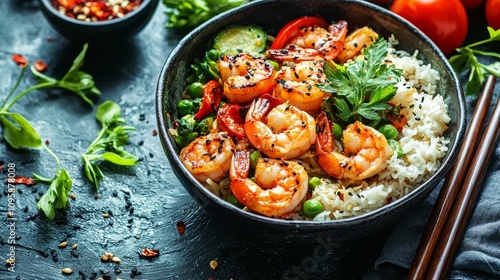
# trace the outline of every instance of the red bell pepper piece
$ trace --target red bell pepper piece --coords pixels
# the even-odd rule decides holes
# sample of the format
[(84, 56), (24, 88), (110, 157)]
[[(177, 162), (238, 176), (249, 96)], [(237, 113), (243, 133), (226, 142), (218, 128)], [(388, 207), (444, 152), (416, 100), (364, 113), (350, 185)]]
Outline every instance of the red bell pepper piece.
[(246, 137), (244, 126), (245, 121), (244, 116), (245, 116), (249, 106), (241, 106), (234, 104), (227, 103), (219, 108), (217, 115), (218, 122), (220, 129), (227, 132), (231, 137), (235, 137), (238, 139), (242, 139)]
[(283, 49), (288, 41), (294, 37), (299, 33), (300, 28), (310, 26), (317, 26), (327, 29), (328, 25), (327, 21), (320, 17), (314, 16), (304, 16), (291, 21), (282, 28), (278, 33), (270, 48), (271, 49)]
[(203, 99), (202, 104), (199, 110), (194, 117), (197, 120), (201, 120), (209, 114), (217, 110), (221, 100), (222, 96), (222, 89), (219, 83), (215, 80), (212, 80), (205, 84), (203, 94)]

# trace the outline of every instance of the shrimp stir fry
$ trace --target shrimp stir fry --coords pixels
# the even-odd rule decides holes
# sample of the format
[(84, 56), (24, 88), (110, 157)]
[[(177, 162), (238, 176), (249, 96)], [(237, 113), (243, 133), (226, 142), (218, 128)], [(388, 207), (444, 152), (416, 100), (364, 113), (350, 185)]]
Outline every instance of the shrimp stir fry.
[(296, 61), (313, 60), (319, 57), (330, 60), (335, 58), (342, 50), (345, 37), (347, 33), (347, 22), (342, 20), (329, 26), (327, 30), (321, 27), (315, 26), (306, 26), (300, 29), (298, 34), (289, 41), (285, 49), (273, 50), (268, 50), (267, 56), (278, 61)]
[(277, 74), (275, 79), (276, 85), (274, 92), (274, 95), (281, 100), (285, 101), (301, 110), (305, 111), (311, 115), (315, 116), (320, 112), (323, 100), (326, 96), (326, 93), (318, 88), (316, 84), (324, 84), (326, 79), (323, 70), (323, 59), (317, 59), (313, 61), (305, 61), (289, 66), (283, 66)]
[(211, 133), (205, 136), (198, 137), (187, 146), (182, 149), (180, 153), (180, 157), (185, 166), (194, 177), (200, 182), (204, 183), (208, 179), (216, 181), (225, 177), (229, 169), (231, 163), (231, 159), (235, 145), (230, 137), (225, 132), (219, 132), (217, 133)]
[(318, 129), (318, 135), (316, 143), (316, 151), (318, 158), (318, 163), (323, 170), (332, 177), (339, 179), (345, 179), (362, 180), (375, 175), (385, 168), (392, 151), (389, 147), (385, 136), (373, 128), (365, 125), (357, 121), (353, 124), (350, 124), (343, 132), (343, 139), (344, 149), (343, 153), (334, 151), (333, 146), (333, 141), (331, 129), (331, 123), (324, 112), (317, 117)]
[(269, 217), (280, 217), (294, 210), (302, 201), (307, 194), (308, 184), (308, 175), (304, 168), (298, 162), (273, 159), (268, 159), (260, 158), (256, 166), (255, 173), (255, 182), (248, 178), (250, 162), (249, 151), (236, 151), (233, 156), (230, 171), (230, 188), (236, 199), (248, 208), (256, 212)]
[(218, 60), (217, 65), (222, 77), (224, 88), (223, 93), (228, 100), (233, 103), (245, 103), (249, 102), (267, 90), (272, 88), (274, 80), (275, 71), (272, 65), (265, 61), (263, 58), (255, 57), (245, 53), (241, 53), (235, 56), (225, 55), (222, 58)]
[(252, 103), (247, 114), (244, 128), (249, 141), (255, 147), (263, 153), (272, 158), (294, 158), (306, 152), (316, 140), (316, 126), (314, 118), (305, 112), (287, 103), (281, 104), (273, 108), (271, 103), (268, 99), (262, 98), (257, 98)]

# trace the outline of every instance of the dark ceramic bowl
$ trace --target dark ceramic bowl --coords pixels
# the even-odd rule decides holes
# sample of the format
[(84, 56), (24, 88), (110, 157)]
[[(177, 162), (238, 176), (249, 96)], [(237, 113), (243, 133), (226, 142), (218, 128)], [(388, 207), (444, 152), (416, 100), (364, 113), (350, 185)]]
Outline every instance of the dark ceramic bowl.
[[(464, 95), (459, 80), (444, 56), (428, 37), (400, 17), (380, 7), (367, 2), (350, 0), (342, 1), (327, 1), (280, 0), (276, 1), (256, 1), (232, 10), (212, 19), (187, 35), (171, 53), (160, 74), (156, 96), (156, 105), (158, 125), (163, 147), (173, 170), (186, 189), (198, 203), (210, 213), (217, 217), (225, 220), (246, 231), (253, 231), (260, 236), (274, 236), (278, 238), (312, 238), (325, 234), (333, 240), (346, 240), (364, 237), (377, 233), (401, 219), (403, 215), (423, 201), (449, 171), (455, 160), (465, 131)], [(450, 140), (449, 151), (442, 160), (442, 165), (433, 176), (404, 197), (372, 212), (355, 217), (326, 222), (293, 221), (269, 218), (244, 211), (226, 202), (215, 196), (199, 183), (195, 179), (184, 167), (179, 157), (179, 149), (168, 131), (173, 125), (173, 120), (180, 117), (175, 108), (181, 97), (190, 65), (195, 58), (201, 58), (206, 50), (209, 40), (219, 31), (230, 25), (237, 24), (255, 24), (261, 26), (270, 34), (276, 34), (280, 28), (289, 21), (300, 16), (318, 14), (330, 21), (345, 19), (349, 24), (350, 30), (367, 25), (386, 38), (393, 33), (399, 41), (398, 48), (406, 50), (411, 53), (417, 48), (427, 63), (431, 63), (439, 72), (440, 80), (438, 91), (443, 96), (448, 106), (451, 121), (445, 134)]]
[(58, 12), (52, 5), (50, 0), (39, 0), (42, 11), (45, 17), (54, 29), (69, 40), (82, 43), (87, 42), (102, 42), (123, 41), (132, 37), (142, 30), (150, 20), (158, 6), (159, 0), (144, 0), (137, 9), (127, 14), (123, 17), (110, 20), (95, 22), (88, 22), (71, 18)]

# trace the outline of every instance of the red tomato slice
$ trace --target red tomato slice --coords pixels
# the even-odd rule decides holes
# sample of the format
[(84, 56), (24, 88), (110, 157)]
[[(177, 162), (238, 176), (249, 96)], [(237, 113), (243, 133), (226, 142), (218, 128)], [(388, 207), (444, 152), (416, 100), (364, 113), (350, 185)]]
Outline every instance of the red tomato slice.
[(243, 116), (246, 115), (247, 109), (248, 111), (248, 106), (240, 106), (236, 104), (227, 103), (220, 107), (217, 114), (217, 118), (219, 126), (222, 130), (227, 132), (231, 137), (235, 137), (239, 139), (246, 137), (244, 129), (244, 125), (245, 121)]
[(203, 99), (202, 105), (199, 110), (196, 114), (194, 118), (198, 120), (202, 119), (212, 112), (216, 111), (220, 103), (222, 96), (222, 90), (220, 84), (215, 80), (211, 80), (204, 86)]
[(327, 21), (320, 17), (312, 16), (304, 16), (291, 21), (282, 28), (278, 33), (273, 43), (269, 49), (280, 49), (284, 48), (286, 44), (289, 40), (297, 35), (300, 28), (308, 26), (317, 26), (322, 27), (326, 29), (328, 25)]

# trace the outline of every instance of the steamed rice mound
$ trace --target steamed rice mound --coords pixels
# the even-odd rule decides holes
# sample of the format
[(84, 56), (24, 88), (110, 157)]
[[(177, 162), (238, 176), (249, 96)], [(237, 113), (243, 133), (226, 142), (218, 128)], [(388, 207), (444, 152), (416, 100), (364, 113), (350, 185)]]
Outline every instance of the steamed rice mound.
[[(404, 108), (408, 121), (397, 139), (406, 155), (398, 159), (395, 153), (391, 157), (385, 170), (373, 177), (360, 182), (322, 178), (320, 184), (312, 193), (311, 199), (319, 200), (323, 205), (324, 211), (313, 218), (314, 221), (325, 221), (355, 216), (375, 210), (406, 195), (435, 173), (448, 149), (449, 140), (443, 136), (450, 119), (447, 113), (447, 108), (442, 96), (436, 94), (436, 86), (439, 81), (439, 73), (417, 58), (418, 52), (411, 55), (401, 51), (397, 51), (391, 45), (388, 59), (403, 71), (404, 79), (397, 84), (397, 93), (392, 101), (396, 105), (400, 105)], [(308, 152), (300, 158), (310, 174), (324, 174), (320, 168), (315, 163), (314, 154)], [(308, 219), (298, 212), (293, 219)], [(396, 45), (393, 37), (389, 41)]]

